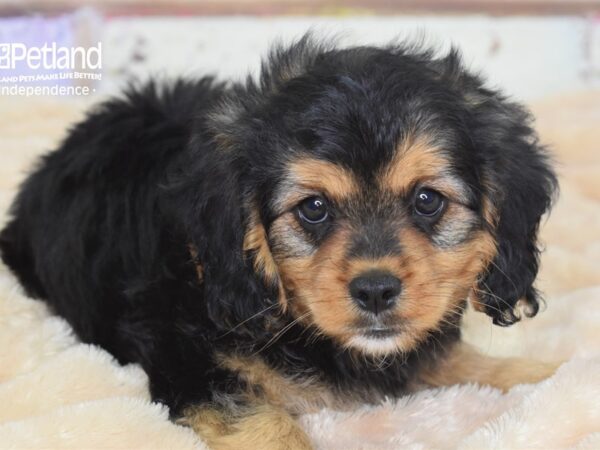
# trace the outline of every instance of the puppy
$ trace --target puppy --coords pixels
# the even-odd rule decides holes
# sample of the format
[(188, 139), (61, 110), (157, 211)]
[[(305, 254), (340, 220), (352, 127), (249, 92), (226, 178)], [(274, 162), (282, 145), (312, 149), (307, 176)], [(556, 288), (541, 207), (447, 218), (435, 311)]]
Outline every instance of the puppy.
[(148, 373), (152, 398), (169, 406), (173, 418), (191, 426), (216, 448), (311, 448), (308, 438), (294, 422), (295, 415), (325, 407), (344, 409), (405, 395), (420, 386), (475, 382), (507, 389), (514, 384), (539, 381), (553, 372), (552, 366), (526, 361), (485, 358), (459, 342), (461, 318), (468, 302), (503, 327), (538, 311), (538, 294), (533, 286), (538, 269), (537, 225), (551, 203), (557, 183), (544, 148), (539, 143), (527, 111), (464, 70), (456, 50), (444, 56), (413, 46), (336, 48), (306, 36), (289, 47), (274, 47), (257, 81), (226, 85), (209, 78), (129, 89), (124, 96), (101, 104), (71, 131), (59, 149), (46, 155), (23, 185), (12, 207), (12, 218), (1, 234), (2, 257), (31, 296), (45, 299), (56, 312), (68, 320), (82, 341), (101, 345), (123, 363), (138, 362)]

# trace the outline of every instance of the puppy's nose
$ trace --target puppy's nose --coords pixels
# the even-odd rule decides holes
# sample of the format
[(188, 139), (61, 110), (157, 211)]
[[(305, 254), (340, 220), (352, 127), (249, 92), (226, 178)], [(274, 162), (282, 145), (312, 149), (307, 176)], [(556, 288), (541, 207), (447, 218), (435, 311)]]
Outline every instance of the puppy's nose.
[(355, 278), (350, 282), (349, 287), (350, 294), (352, 298), (358, 306), (367, 311), (378, 314), (394, 306), (401, 292), (402, 286), (401, 281), (394, 276), (388, 273), (377, 271), (373, 271), (361, 275)]

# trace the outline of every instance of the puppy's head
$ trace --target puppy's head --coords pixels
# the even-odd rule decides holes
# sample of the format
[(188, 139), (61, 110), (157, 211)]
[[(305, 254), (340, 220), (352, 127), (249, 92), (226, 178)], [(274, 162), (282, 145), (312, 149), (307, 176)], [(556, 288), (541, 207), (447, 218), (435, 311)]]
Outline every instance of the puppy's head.
[(314, 327), (343, 346), (372, 354), (412, 350), (432, 332), (448, 324), (457, 325), (467, 299), (503, 326), (514, 322), (520, 316), (516, 304), (521, 301), (529, 315), (537, 313), (538, 301), (533, 284), (538, 268), (537, 230), (540, 218), (549, 206), (556, 181), (524, 109), (484, 87), (479, 79), (465, 72), (455, 51), (442, 58), (404, 47), (335, 49), (322, 47), (305, 38), (286, 50), (276, 49), (265, 67), (260, 83), (233, 88), (231, 95), (211, 117), (209, 126), (217, 144), (214, 150), (203, 148), (201, 135), (193, 146), (202, 175), (193, 208), (198, 231), (195, 241), (205, 268), (205, 285), (214, 313), (232, 318), (229, 326), (269, 307), (285, 311), (297, 322)]

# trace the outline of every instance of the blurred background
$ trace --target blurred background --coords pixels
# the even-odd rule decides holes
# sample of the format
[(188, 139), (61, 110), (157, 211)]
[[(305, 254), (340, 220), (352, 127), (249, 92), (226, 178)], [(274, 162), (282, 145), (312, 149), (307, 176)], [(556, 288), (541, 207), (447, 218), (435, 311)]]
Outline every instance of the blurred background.
[(101, 93), (113, 92), (131, 77), (144, 78), (150, 75), (191, 75), (211, 72), (220, 76), (238, 78), (258, 69), (260, 57), (274, 39), (288, 40), (311, 28), (329, 36), (340, 34), (344, 43), (382, 43), (398, 37), (420, 37), (443, 48), (453, 43), (461, 48), (468, 63), (473, 69), (483, 71), (493, 85), (499, 85), (518, 98), (529, 101), (548, 95), (579, 91), (600, 86), (600, 0), (353, 0), (349, 1), (331, 0), (164, 0), (149, 2), (134, 0), (99, 0), (88, 2), (73, 0), (0, 0), (0, 43), (23, 42), (31, 46), (51, 41), (66, 46), (89, 46), (102, 42), (102, 67), (100, 80), (76, 80), (72, 83), (89, 85)]

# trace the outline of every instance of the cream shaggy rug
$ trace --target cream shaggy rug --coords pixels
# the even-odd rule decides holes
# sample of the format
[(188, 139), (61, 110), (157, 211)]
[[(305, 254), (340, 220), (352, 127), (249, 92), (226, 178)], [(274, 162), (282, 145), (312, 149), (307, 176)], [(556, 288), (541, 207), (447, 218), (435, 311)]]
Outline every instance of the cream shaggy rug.
[[(347, 414), (324, 411), (300, 419), (319, 449), (410, 449), (555, 448), (600, 449), (600, 441), (600, 217), (600, 93), (585, 93), (567, 98), (553, 99), (533, 105), (543, 139), (554, 147), (561, 179), (561, 198), (542, 233), (547, 246), (539, 282), (548, 299), (547, 308), (534, 319), (506, 329), (493, 327), (483, 314), (469, 312), (466, 322), (466, 338), (489, 354), (534, 357), (539, 359), (567, 361), (553, 377), (536, 385), (517, 386), (505, 395), (491, 388), (472, 385), (428, 390), (400, 401)], [(155, 448), (200, 449), (207, 447), (189, 430), (169, 422), (167, 408), (150, 402), (145, 373), (137, 366), (120, 367), (105, 351), (79, 343), (63, 320), (50, 314), (43, 303), (27, 299), (5, 267), (0, 265), (0, 448)], [(55, 146), (69, 124), (80, 117), (88, 102), (44, 99), (2, 99), (0, 105), (0, 210), (5, 211), (17, 185), (36, 156)]]

